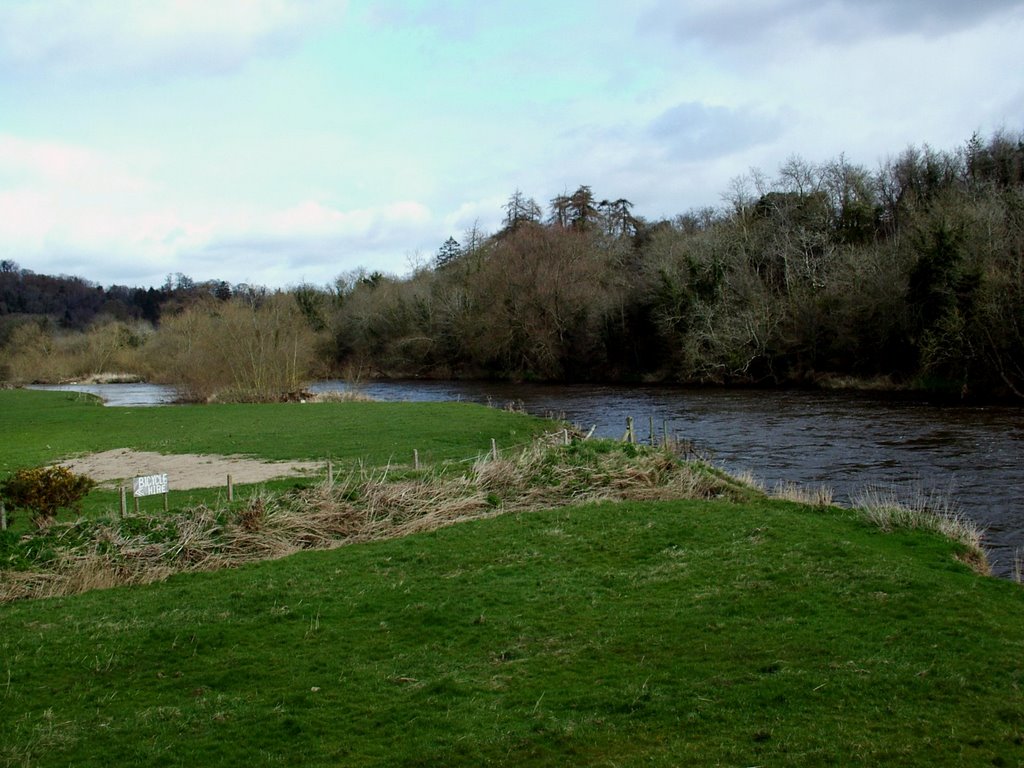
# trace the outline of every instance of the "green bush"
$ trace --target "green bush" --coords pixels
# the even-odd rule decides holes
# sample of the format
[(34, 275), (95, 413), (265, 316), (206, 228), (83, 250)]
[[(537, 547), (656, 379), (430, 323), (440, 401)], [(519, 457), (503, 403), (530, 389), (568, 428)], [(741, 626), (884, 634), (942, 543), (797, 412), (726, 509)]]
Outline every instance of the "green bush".
[(34, 524), (41, 528), (49, 524), (56, 516), (59, 509), (80, 510), (82, 500), (97, 483), (86, 475), (76, 475), (67, 467), (53, 466), (18, 470), (0, 484), (0, 495), (9, 507), (30, 510)]

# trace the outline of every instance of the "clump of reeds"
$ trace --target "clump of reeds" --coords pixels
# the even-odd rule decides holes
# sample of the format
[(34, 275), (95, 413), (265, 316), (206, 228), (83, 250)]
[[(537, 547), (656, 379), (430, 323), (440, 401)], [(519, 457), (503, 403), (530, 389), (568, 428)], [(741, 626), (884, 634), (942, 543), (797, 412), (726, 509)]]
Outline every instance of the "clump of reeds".
[(951, 497), (936, 492), (914, 491), (909, 498), (901, 498), (894, 489), (869, 487), (853, 498), (853, 507), (863, 515), (864, 519), (885, 531), (910, 530), (920, 530), (936, 533), (961, 544), (965, 549), (964, 560), (977, 570), (987, 574), (990, 569), (982, 544), (983, 530), (975, 523), (967, 518)]
[(831, 506), (833, 502), (833, 490), (829, 487), (824, 485), (810, 486), (789, 482), (779, 482), (773, 488), (770, 495), (774, 498), (812, 506)]
[(521, 512), (600, 500), (648, 500), (682, 498), (744, 498), (749, 491), (725, 474), (701, 462), (682, 462), (667, 451), (601, 441), (578, 441), (565, 445), (567, 434), (563, 431), (539, 439), (513, 455), (484, 455), (460, 472), (454, 464), (422, 471), (355, 468), (347, 477), (282, 494), (259, 490), (243, 502), (222, 510), (200, 506), (172, 515), (75, 522), (75, 535), (63, 537), (50, 531), (55, 554), (41, 573), (0, 571), (0, 601), (76, 593), (96, 588), (159, 581), (176, 572), (212, 570), (281, 557), (301, 550), (330, 548), (356, 542), (391, 538), (512, 511)]
[(304, 398), (304, 402), (325, 403), (358, 402), (373, 402), (374, 398), (358, 389), (347, 389), (345, 390), (330, 390), (318, 393), (311, 393)]

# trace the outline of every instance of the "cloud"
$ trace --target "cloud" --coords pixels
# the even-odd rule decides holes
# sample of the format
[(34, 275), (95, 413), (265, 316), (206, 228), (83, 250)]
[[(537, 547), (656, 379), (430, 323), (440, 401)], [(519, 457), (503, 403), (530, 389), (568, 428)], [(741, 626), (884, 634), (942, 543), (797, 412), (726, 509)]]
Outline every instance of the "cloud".
[(782, 133), (782, 124), (778, 118), (762, 114), (751, 108), (734, 108), (710, 105), (698, 102), (684, 102), (666, 110), (651, 122), (649, 129), (650, 136), (664, 144), (672, 158), (683, 161), (710, 160), (735, 153), (775, 139)]
[(104, 154), (78, 145), (42, 140), (29, 140), (8, 134), (0, 134), (0, 186), (9, 189), (21, 186), (45, 186), (55, 190), (85, 191), (86, 186), (91, 195), (119, 192), (136, 194), (145, 187), (146, 183), (115, 159)]
[(320, 0), (91, 0), (44, 0), (28, 3), (6, 3), (0, 6), (0, 64), (16, 71), (165, 75), (218, 73), (238, 69), (249, 60), (290, 50), (340, 12), (341, 4)]
[(198, 205), (173, 194), (129, 164), (83, 146), (0, 134), (0, 255), (35, 271), (77, 274), (105, 284), (159, 283), (167, 272), (182, 272), (200, 279), (245, 279), (260, 284), (285, 285), (304, 277), (325, 281), (345, 270), (361, 265), (389, 271), (402, 272), (410, 249), (423, 248), (432, 252), (448, 234), (426, 205), (414, 200), (397, 200), (371, 206), (343, 208), (312, 198), (281, 206), (210, 199)]
[(1024, 8), (1023, 0), (899, 0), (826, 0), (761, 0), (740, 4), (725, 4), (712, 0), (698, 0), (690, 3), (660, 2), (645, 17), (642, 26), (672, 29), (679, 40), (699, 42), (712, 46), (748, 47), (754, 44), (789, 47), (800, 44), (853, 42), (869, 37), (884, 37), (898, 35), (917, 35), (931, 38), (970, 29), (988, 21), (994, 16)]
[[(507, 202), (508, 198), (492, 196), (482, 199), (463, 202), (444, 217), (444, 227), (448, 236), (452, 236), (461, 241), (470, 230), (476, 229), (478, 237), (481, 233), (490, 233), (499, 229), (503, 218), (503, 207)], [(525, 195), (530, 198), (530, 193)]]

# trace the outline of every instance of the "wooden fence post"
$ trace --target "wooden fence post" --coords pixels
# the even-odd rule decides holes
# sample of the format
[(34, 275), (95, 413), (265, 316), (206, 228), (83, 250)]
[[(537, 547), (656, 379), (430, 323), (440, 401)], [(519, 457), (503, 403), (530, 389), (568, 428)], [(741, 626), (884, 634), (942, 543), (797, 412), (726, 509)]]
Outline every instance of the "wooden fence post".
[(127, 502), (126, 489), (124, 485), (120, 486), (119, 501), (119, 518), (125, 517), (127, 513)]
[(414, 449), (413, 453), (414, 463), (414, 469), (419, 471), (420, 467), (420, 463), (418, 449)]
[(333, 487), (334, 482), (333, 467), (333, 462), (328, 460), (327, 465), (327, 481), (329, 487)]
[(627, 426), (626, 432), (623, 439), (624, 441), (632, 444), (636, 444), (636, 438), (634, 426), (634, 421), (632, 416), (628, 416), (626, 420)]
[(233, 482), (232, 475), (228, 473), (227, 478), (227, 497), (229, 503), (233, 502)]
[(0, 531), (7, 531), (7, 521), (6, 508), (3, 500), (0, 500)]
[(496, 439), (492, 438), (491, 441), (491, 446), (492, 460), (497, 460), (498, 456), (498, 452), (496, 443)]
[(565, 446), (569, 446), (570, 444), (569, 434), (567, 429), (563, 429), (563, 443)]

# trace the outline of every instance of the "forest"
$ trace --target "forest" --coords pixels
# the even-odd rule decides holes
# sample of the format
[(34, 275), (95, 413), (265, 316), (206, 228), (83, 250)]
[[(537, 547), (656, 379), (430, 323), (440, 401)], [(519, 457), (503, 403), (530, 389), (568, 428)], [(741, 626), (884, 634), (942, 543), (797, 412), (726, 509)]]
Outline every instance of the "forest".
[(672, 383), (737, 386), (847, 386), (906, 389), (968, 399), (1024, 398), (1024, 134), (999, 131), (950, 150), (911, 146), (871, 170), (839, 157), (815, 164), (793, 155), (771, 177), (755, 169), (731, 181), (718, 206), (685, 212), (669, 220), (645, 220), (627, 199), (600, 197), (586, 184), (541, 204), (517, 189), (508, 198), (500, 231), (487, 233), (472, 229), (441, 244), (434, 258), (403, 278), (363, 269), (340, 275), (331, 286), (301, 285), (274, 291), (216, 281), (198, 284), (180, 274), (158, 289), (100, 288), (78, 278), (39, 277), (6, 260), (0, 268), (0, 378), (15, 382), (69, 378), (117, 368), (178, 385), (191, 399), (274, 399), (321, 375)]

